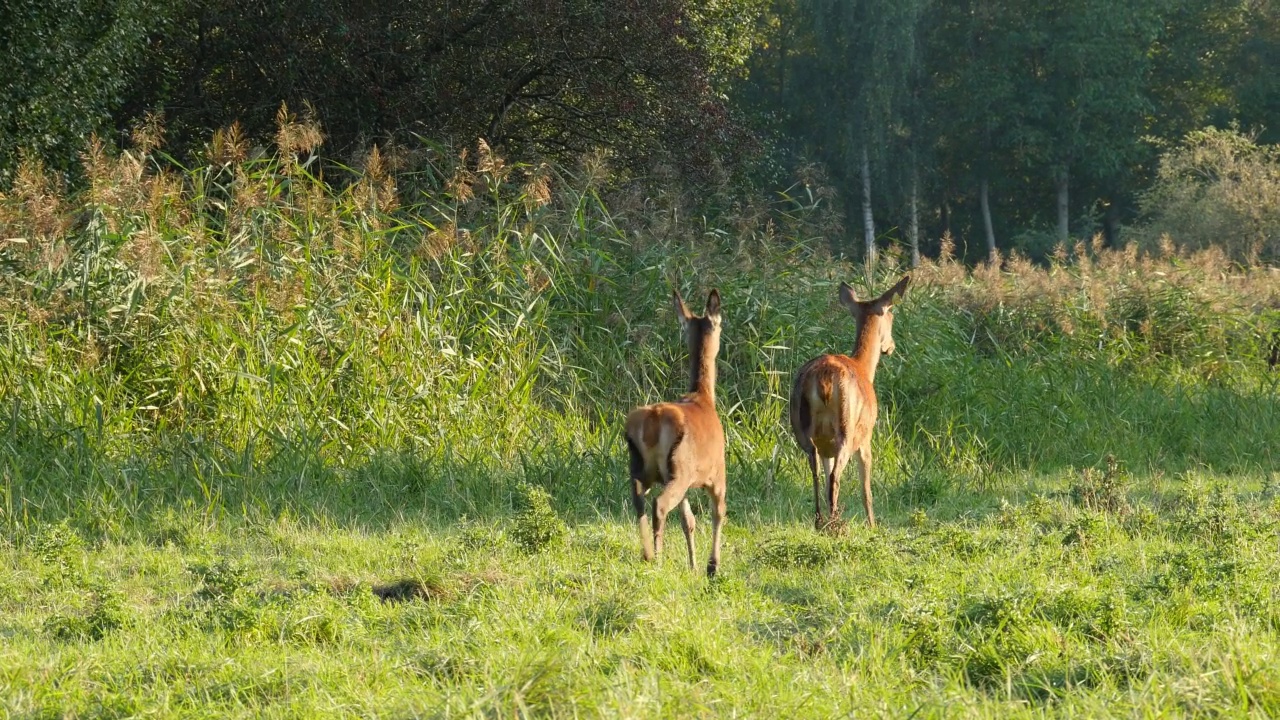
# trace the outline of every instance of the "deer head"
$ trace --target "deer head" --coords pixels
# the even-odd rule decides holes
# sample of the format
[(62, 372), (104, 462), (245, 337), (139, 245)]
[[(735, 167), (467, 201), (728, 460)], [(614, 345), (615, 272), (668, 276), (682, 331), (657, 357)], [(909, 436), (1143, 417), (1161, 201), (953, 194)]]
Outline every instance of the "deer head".
[(715, 369), (715, 362), (720, 346), (721, 324), (721, 302), (718, 290), (712, 289), (709, 294), (703, 316), (694, 315), (687, 307), (678, 291), (673, 291), (674, 304), (677, 316), (685, 335), (690, 354), (690, 392), (702, 392), (714, 399)]
[[(856, 347), (862, 348), (867, 341), (874, 343), (870, 346), (887, 355), (892, 354), (896, 347), (892, 334), (893, 315), (893, 305), (903, 296), (910, 281), (908, 274), (882, 295), (870, 301), (859, 301), (853, 289), (842, 281), (839, 292), (840, 303), (854, 316), (858, 330), (858, 342)], [(865, 333), (874, 333), (869, 337), (864, 338)]]
[(675, 310), (691, 353), (695, 357), (708, 352), (713, 356), (718, 353), (721, 330), (721, 302), (718, 290), (714, 289), (709, 292), (704, 315), (698, 316), (689, 310), (678, 291), (673, 292)]

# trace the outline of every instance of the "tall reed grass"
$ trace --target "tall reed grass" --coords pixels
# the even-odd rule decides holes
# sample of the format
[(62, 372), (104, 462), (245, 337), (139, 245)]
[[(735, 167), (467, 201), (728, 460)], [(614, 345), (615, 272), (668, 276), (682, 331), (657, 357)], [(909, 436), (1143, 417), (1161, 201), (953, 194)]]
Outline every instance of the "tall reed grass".
[[(802, 465), (785, 432), (786, 397), (792, 371), (813, 354), (850, 349), (854, 325), (834, 300), (841, 279), (873, 293), (901, 272), (892, 255), (872, 274), (831, 254), (824, 240), (832, 231), (821, 196), (799, 187), (716, 219), (686, 216), (679, 200), (603, 189), (601, 159), (573, 168), (508, 164), (482, 143), (471, 152), (372, 150), (354, 168), (320, 163), (320, 129), (281, 110), (275, 149), (252, 148), (235, 126), (212, 137), (203, 163), (184, 168), (163, 155), (158, 122), (141, 127), (130, 150), (116, 153), (94, 140), (83, 157), (88, 186), (70, 193), (35, 161), (26, 161), (0, 202), (0, 369), (0, 515), (9, 526), (64, 517), (109, 534), (177, 506), (198, 509), (213, 521), (227, 513), (300, 514), (342, 522), (370, 522), (405, 512), (442, 520), (505, 511), (520, 480), (546, 487), (563, 510), (580, 515), (621, 513), (624, 495), (620, 419), (631, 406), (684, 392), (686, 358), (666, 298), (672, 285), (691, 292), (720, 287), (726, 316), (718, 395), (728, 434), (731, 508), (740, 517), (801, 515), (805, 499)], [(1047, 268), (1013, 257), (1001, 266), (969, 270), (944, 254), (920, 267), (897, 324), (899, 353), (885, 362), (879, 380), (885, 431), (877, 434), (877, 481), (904, 512), (951, 484), (999, 485), (1021, 472), (1054, 473), (1114, 456), (1133, 468), (1162, 473), (1205, 465), (1224, 473), (1274, 470), (1280, 400), (1264, 359), (1280, 320), (1280, 278), (1273, 268), (1233, 266), (1219, 251), (1144, 253), (1082, 245), (1061, 250)]]

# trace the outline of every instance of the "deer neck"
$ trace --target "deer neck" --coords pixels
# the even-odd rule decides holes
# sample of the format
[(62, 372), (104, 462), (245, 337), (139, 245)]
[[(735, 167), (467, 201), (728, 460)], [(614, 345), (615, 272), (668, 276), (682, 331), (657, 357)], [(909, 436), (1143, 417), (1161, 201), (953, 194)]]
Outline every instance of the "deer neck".
[(867, 317), (863, 319), (858, 325), (857, 335), (852, 359), (859, 368), (864, 371), (868, 381), (874, 381), (874, 377), (881, 355), (878, 326), (878, 318)]
[(705, 397), (713, 404), (715, 399), (715, 385), (716, 377), (715, 352), (700, 338), (693, 343), (691, 348), (689, 393)]

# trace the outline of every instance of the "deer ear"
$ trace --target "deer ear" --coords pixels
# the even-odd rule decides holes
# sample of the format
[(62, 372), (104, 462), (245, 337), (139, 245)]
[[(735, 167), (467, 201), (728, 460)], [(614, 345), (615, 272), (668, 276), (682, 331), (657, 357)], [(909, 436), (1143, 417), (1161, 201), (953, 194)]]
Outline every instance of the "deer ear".
[(721, 312), (721, 298), (718, 289), (712, 289), (708, 296), (705, 313), (706, 317), (718, 317)]
[(673, 304), (678, 318), (682, 326), (689, 320), (691, 314), (684, 302), (678, 290), (673, 290)]
[(842, 281), (839, 288), (838, 295), (841, 304), (851, 311), (858, 311), (859, 303), (853, 288), (846, 283)]
[(891, 288), (875, 301), (882, 306), (891, 306), (903, 297), (910, 281), (910, 275), (905, 275)]

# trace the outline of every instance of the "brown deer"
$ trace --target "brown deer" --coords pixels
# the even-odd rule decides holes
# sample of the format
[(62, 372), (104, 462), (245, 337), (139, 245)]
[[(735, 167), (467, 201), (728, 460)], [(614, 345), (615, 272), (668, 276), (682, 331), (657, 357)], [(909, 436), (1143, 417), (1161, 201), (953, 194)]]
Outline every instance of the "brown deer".
[(822, 514), (821, 486), (818, 469), (820, 459), (826, 479), (831, 523), (840, 519), (839, 486), (842, 473), (851, 456), (856, 454), (863, 488), (863, 498), (868, 524), (875, 527), (871, 485), (871, 436), (877, 413), (877, 402), (873, 381), (881, 354), (893, 354), (895, 347), (892, 332), (894, 302), (904, 294), (911, 276), (904, 276), (895, 286), (872, 301), (858, 301), (850, 285), (841, 282), (838, 298), (856, 320), (856, 339), (852, 356), (825, 354), (806, 363), (797, 373), (790, 397), (790, 419), (797, 442), (808, 458), (813, 480), (816, 529), (826, 527)]
[[(695, 567), (694, 516), (686, 495), (691, 488), (705, 488), (712, 501), (712, 548), (707, 568), (708, 577), (714, 577), (719, 566), (722, 525), (726, 515), (725, 447), (723, 430), (715, 406), (716, 357), (719, 349), (721, 329), (720, 296), (714, 288), (708, 297), (704, 316), (693, 315), (687, 308), (678, 291), (674, 292), (674, 305), (690, 351), (690, 391), (678, 401), (644, 406), (632, 410), (626, 418), (625, 433), (630, 456), (632, 499), (641, 538), (643, 559), (649, 561), (661, 556), (667, 514), (679, 504), (690, 569)], [(663, 487), (653, 504), (652, 537), (645, 511), (645, 495), (655, 484)]]

